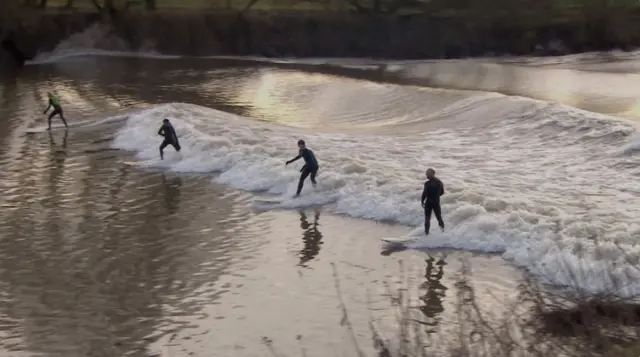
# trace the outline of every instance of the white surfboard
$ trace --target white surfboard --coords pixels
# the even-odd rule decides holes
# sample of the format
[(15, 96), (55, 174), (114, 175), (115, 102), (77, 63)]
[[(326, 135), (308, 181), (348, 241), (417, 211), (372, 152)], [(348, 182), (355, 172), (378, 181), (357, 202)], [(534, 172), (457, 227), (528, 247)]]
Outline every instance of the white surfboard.
[(143, 160), (139, 161), (124, 161), (124, 164), (131, 166), (142, 166), (149, 165), (149, 161)]
[(381, 238), (381, 242), (382, 241), (386, 243), (397, 244), (406, 244), (411, 243), (417, 240), (419, 237), (406, 236), (403, 236), (399, 237), (389, 237)]
[[(31, 134), (44, 133), (49, 132), (48, 127), (48, 126), (44, 125), (46, 126), (42, 126), (31, 128), (26, 129), (25, 133)], [(53, 124), (51, 127), (51, 131), (57, 131), (55, 130), (65, 129), (65, 126), (62, 124)]]
[(123, 163), (130, 166), (147, 167), (155, 166), (158, 168), (162, 168), (175, 163), (181, 160), (182, 156), (180, 155), (165, 155), (165, 160), (160, 160), (159, 158), (155, 159), (144, 159), (123, 161)]
[(269, 197), (265, 198), (257, 198), (253, 201), (259, 204), (279, 204), (284, 202), (288, 199), (284, 197)]

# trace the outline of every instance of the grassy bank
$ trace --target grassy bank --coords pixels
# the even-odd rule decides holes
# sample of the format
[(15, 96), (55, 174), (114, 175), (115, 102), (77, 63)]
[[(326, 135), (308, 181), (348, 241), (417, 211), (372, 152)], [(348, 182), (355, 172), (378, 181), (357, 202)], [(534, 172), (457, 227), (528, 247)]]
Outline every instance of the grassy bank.
[(479, 0), (474, 2), (433, 0), (198, 0), (187, 2), (172, 0), (156, 0), (154, 11), (148, 10), (144, 1), (115, 1), (111, 12), (102, 7), (99, 12), (91, 0), (76, 0), (71, 8), (66, 8), (67, 0), (49, 0), (46, 7), (10, 5), (2, 21), (3, 34), (12, 39), (20, 50), (29, 54), (53, 49), (61, 40), (88, 27), (98, 21), (110, 24), (112, 30), (110, 36), (119, 38), (119, 50), (136, 50), (153, 46), (156, 50), (172, 54), (195, 55), (240, 55), (314, 57), (362, 57), (411, 59), (432, 58), (449, 58), (503, 54), (528, 55), (554, 55), (616, 48), (631, 49), (640, 45), (640, 2), (628, 0), (553, 1), (549, 0)]

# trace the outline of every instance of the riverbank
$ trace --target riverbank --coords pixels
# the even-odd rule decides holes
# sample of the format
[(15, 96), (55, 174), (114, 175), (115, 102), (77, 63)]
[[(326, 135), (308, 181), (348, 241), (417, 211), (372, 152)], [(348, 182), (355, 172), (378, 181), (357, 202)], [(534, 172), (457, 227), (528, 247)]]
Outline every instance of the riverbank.
[(107, 18), (91, 11), (30, 11), (9, 22), (4, 21), (5, 38), (13, 43), (29, 59), (39, 52), (50, 51), (70, 36), (81, 32), (98, 22), (108, 25), (110, 30), (92, 45), (107, 50), (154, 50), (162, 53), (195, 56), (218, 55), (282, 57), (353, 57), (399, 59), (453, 58), (492, 55), (560, 55), (599, 50), (636, 48), (640, 43), (640, 18), (637, 6), (628, 5), (597, 12), (592, 9), (566, 7), (558, 9), (525, 8), (505, 14), (501, 11), (469, 9), (442, 9), (433, 12), (401, 14), (378, 14), (337, 11), (210, 11), (183, 10), (147, 12), (141, 11), (121, 12), (116, 16)]

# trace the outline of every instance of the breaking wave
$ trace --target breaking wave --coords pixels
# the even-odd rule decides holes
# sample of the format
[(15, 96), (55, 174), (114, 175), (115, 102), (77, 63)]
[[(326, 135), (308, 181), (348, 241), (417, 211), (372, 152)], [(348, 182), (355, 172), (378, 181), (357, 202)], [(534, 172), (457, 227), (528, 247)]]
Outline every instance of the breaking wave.
[[(416, 243), (416, 247), (461, 249), (496, 253), (540, 276), (549, 283), (567, 285), (574, 283), (578, 273), (581, 289), (593, 293), (610, 291), (613, 285), (622, 293), (630, 295), (639, 292), (640, 234), (637, 168), (616, 169), (616, 165), (629, 158), (623, 154), (625, 145), (631, 145), (636, 128), (630, 123), (564, 106), (514, 97), (495, 97), (482, 103), (483, 112), (474, 111), (474, 116), (500, 111), (499, 120), (468, 127), (424, 129), (419, 119), (414, 119), (412, 133), (397, 134), (394, 129), (407, 123), (385, 122), (388, 132), (366, 133), (317, 132), (307, 129), (253, 120), (207, 108), (183, 103), (164, 104), (132, 114), (114, 138), (113, 147), (132, 151), (151, 166), (184, 173), (215, 173), (212, 179), (239, 189), (284, 196), (284, 208), (297, 208), (320, 204), (327, 205), (335, 214), (418, 227), (422, 224), (422, 210), (418, 203), (424, 170), (428, 166), (435, 167), (448, 192), (443, 198), (443, 213), (448, 226), (447, 232)], [(284, 166), (284, 162), (295, 154), (295, 140), (304, 138), (319, 157), (321, 167), (316, 190), (306, 185), (300, 199), (288, 199), (295, 191), (298, 175), (297, 165)], [(165, 161), (158, 160), (156, 127), (162, 117), (170, 117), (181, 139), (182, 153), (173, 153), (170, 148)], [(457, 100), (441, 110), (440, 115), (458, 116), (466, 114)]]

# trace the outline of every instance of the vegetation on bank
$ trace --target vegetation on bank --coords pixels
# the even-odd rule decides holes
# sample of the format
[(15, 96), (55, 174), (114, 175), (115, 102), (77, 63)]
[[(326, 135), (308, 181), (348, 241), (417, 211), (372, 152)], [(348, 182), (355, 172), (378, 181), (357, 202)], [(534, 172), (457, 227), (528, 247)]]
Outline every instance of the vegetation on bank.
[(112, 14), (128, 11), (173, 11), (177, 10), (218, 11), (311, 11), (344, 12), (406, 16), (420, 14), (443, 17), (464, 17), (472, 23), (498, 23), (507, 22), (512, 23), (521, 19), (531, 23), (541, 23), (562, 22), (613, 17), (624, 14), (637, 18), (640, 10), (640, 2), (635, 0), (190, 0), (186, 1), (182, 0), (4, 0), (14, 10), (18, 8), (35, 10), (62, 11), (100, 11)]
[(4, 11), (0, 16), (0, 38), (12, 40), (16, 49), (28, 58), (37, 52), (49, 51), (62, 40), (98, 22), (110, 24), (114, 35), (126, 42), (129, 50), (137, 50), (152, 43), (157, 51), (187, 55), (245, 55), (275, 57), (363, 57), (411, 59), (448, 58), (505, 54), (520, 55), (559, 55), (580, 52), (614, 49), (631, 49), (640, 45), (640, 2), (636, 0), (188, 0), (3, 0)]

